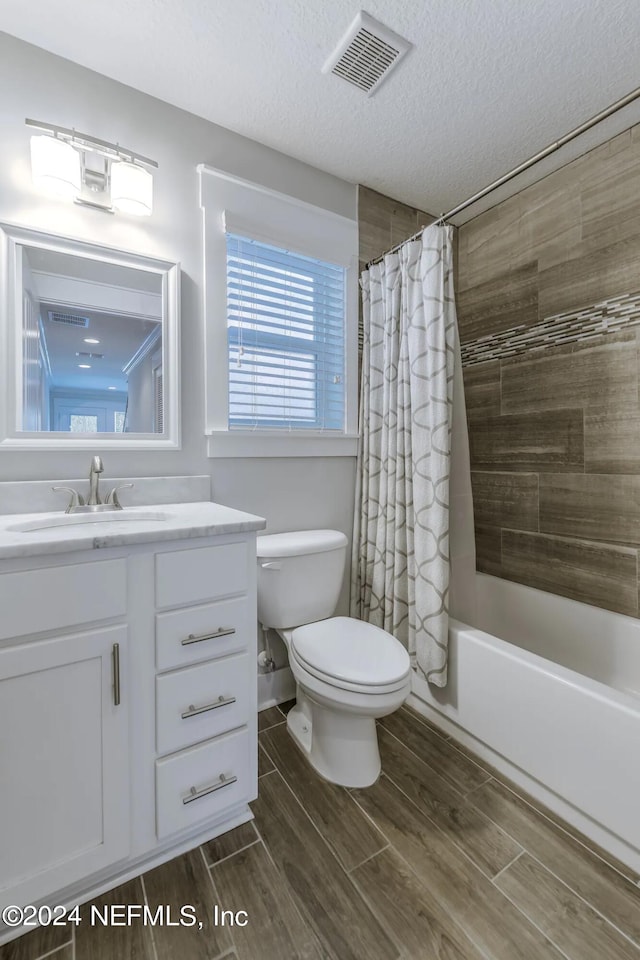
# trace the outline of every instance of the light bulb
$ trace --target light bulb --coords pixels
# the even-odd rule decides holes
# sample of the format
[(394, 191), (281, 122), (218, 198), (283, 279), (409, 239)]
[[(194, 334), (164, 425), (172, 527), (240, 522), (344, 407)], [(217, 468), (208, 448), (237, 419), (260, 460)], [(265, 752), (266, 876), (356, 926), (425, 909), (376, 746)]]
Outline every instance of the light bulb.
[(46, 135), (31, 136), (31, 153), (32, 177), (35, 185), (46, 192), (65, 199), (72, 199), (79, 193), (81, 185), (80, 155), (69, 143)]
[(150, 172), (138, 165), (125, 161), (117, 161), (111, 164), (111, 201), (114, 208), (121, 212), (142, 216), (152, 214), (152, 205), (153, 178)]

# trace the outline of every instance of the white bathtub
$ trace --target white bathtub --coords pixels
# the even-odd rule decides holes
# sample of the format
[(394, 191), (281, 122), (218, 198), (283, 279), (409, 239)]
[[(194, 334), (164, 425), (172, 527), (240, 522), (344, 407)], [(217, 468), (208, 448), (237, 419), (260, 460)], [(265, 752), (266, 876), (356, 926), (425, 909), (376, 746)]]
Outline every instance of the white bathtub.
[(477, 752), (554, 811), (636, 871), (640, 871), (640, 622), (635, 619), (478, 573), (475, 626), (451, 620), (449, 685), (441, 691), (416, 677), (409, 703)]

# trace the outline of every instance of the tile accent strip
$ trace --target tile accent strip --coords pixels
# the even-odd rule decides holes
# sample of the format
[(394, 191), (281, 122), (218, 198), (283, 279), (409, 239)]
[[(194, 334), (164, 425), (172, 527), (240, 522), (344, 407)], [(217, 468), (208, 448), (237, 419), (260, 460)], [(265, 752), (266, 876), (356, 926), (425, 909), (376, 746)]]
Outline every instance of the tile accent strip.
[(462, 364), (467, 366), (495, 359), (504, 359), (520, 355), (531, 350), (555, 346), (572, 342), (580, 342), (600, 337), (604, 334), (617, 332), (626, 328), (640, 325), (640, 292), (621, 294), (580, 309), (546, 317), (537, 324), (516, 326), (501, 332), (473, 339), (461, 344)]

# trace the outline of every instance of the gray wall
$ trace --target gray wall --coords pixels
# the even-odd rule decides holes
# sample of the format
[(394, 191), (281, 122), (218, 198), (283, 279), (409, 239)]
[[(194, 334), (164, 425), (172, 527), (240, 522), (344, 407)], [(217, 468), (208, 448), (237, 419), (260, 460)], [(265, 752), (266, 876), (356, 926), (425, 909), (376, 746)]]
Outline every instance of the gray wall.
[[(261, 145), (0, 32), (0, 141), (3, 150), (0, 177), (0, 220), (7, 221), (177, 261), (182, 263), (182, 450), (174, 452), (107, 452), (104, 456), (106, 473), (113, 476), (150, 476), (211, 473), (215, 500), (265, 516), (272, 532), (298, 527), (325, 526), (351, 531), (355, 463), (353, 458), (240, 460), (211, 460), (206, 457), (204, 430), (204, 396), (201, 213), (198, 202), (197, 164), (202, 161), (344, 215), (356, 216), (356, 186)], [(26, 117), (66, 126), (129, 147), (160, 162), (154, 181), (154, 216), (137, 220), (49, 200), (33, 190), (30, 177), (29, 130), (24, 123)], [(0, 452), (0, 480), (74, 477), (86, 473), (87, 453)]]

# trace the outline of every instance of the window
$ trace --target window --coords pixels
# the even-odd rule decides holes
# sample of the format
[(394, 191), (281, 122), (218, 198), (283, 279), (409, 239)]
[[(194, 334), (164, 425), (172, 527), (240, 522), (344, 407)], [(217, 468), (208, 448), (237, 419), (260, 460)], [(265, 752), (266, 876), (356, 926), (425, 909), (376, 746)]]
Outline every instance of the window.
[[(205, 385), (207, 452), (210, 457), (294, 457), (355, 456), (357, 449), (358, 230), (354, 207), (352, 217), (203, 165), (199, 166), (204, 235)], [(328, 189), (326, 201), (336, 207), (338, 198)]]
[(343, 430), (345, 414), (345, 268), (251, 239), (227, 233), (227, 306), (229, 361), (229, 428)]

